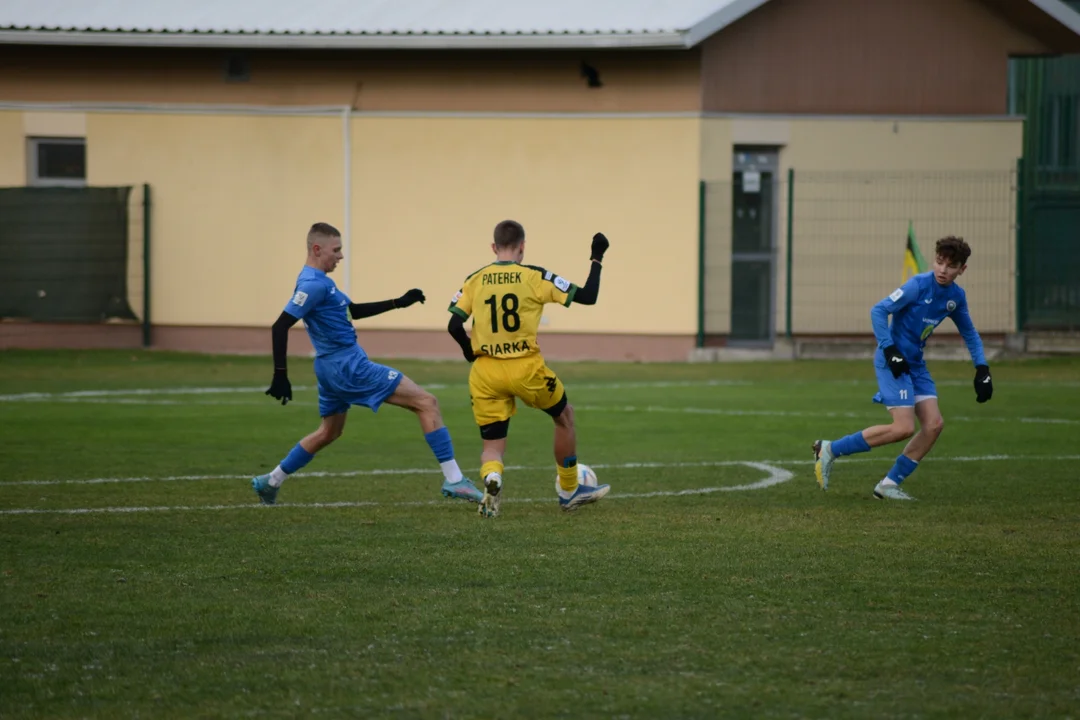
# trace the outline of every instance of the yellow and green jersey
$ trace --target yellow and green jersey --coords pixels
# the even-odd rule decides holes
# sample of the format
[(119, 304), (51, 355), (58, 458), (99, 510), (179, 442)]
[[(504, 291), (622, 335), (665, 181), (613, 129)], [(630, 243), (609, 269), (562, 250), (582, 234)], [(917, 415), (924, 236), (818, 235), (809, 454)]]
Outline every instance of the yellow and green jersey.
[(449, 311), (465, 319), (473, 317), (471, 343), (474, 354), (500, 358), (516, 358), (538, 353), (537, 334), (545, 303), (559, 303), (569, 307), (577, 290), (576, 286), (558, 275), (539, 267), (519, 264), (511, 261), (498, 261), (480, 269), (469, 276), (450, 304)]

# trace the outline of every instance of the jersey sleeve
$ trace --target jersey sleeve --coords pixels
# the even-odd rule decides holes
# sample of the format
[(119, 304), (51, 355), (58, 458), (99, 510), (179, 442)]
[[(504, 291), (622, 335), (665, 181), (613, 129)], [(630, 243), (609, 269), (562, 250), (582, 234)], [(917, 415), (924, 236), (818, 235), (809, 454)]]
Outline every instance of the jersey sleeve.
[(966, 294), (961, 294), (956, 307), (950, 314), (951, 317), (966, 345), (974, 365), (987, 365), (983, 344), (971, 318), (966, 300)]
[(540, 268), (535, 268), (539, 274), (538, 280), (535, 284), (534, 289), (539, 300), (545, 304), (554, 303), (561, 304), (568, 307), (572, 302), (578, 287), (564, 278), (550, 271)]
[(285, 312), (299, 319), (306, 317), (325, 297), (327, 288), (324, 284), (313, 280), (298, 282), (293, 296), (284, 308)]
[(473, 295), (472, 284), (467, 280), (459, 291), (453, 297), (448, 308), (449, 312), (453, 313), (466, 320), (472, 315), (474, 298)]
[(875, 305), (871, 311), (872, 327), (880, 349), (893, 344), (888, 321), (889, 316), (917, 300), (920, 289), (917, 277), (913, 277)]

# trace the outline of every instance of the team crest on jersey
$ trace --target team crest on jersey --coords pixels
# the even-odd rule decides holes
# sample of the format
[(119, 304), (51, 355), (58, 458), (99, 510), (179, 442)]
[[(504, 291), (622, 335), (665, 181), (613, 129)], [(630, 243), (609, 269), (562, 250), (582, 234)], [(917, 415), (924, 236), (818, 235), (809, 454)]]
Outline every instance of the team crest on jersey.
[(308, 298), (308, 294), (302, 291), (298, 290), (295, 294), (292, 300), (293, 303), (299, 306), (303, 306)]
[(951, 312), (955, 310), (957, 306), (956, 302), (952, 300), (949, 300), (946, 305), (947, 311)]

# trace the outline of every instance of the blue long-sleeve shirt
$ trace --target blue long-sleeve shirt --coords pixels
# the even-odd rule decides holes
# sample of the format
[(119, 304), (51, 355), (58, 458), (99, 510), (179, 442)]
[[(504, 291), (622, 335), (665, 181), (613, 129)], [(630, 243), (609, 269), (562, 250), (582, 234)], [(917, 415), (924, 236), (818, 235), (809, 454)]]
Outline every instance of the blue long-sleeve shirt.
[(872, 327), (880, 349), (893, 344), (910, 364), (923, 363), (923, 349), (927, 340), (939, 324), (947, 317), (951, 318), (959, 331), (967, 347), (974, 365), (987, 365), (981, 339), (970, 317), (965, 292), (956, 282), (944, 287), (938, 284), (932, 271), (913, 276), (898, 289), (875, 305), (871, 311)]

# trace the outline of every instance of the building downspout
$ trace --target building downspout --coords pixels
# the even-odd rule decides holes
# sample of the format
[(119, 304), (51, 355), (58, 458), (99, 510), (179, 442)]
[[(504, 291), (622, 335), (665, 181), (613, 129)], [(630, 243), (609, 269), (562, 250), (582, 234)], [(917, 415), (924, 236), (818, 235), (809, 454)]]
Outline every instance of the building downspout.
[(342, 109), (343, 150), (343, 182), (344, 190), (343, 205), (342, 250), (345, 259), (343, 272), (340, 278), (340, 284), (342, 289), (347, 296), (351, 297), (351, 269), (352, 265), (351, 246), (351, 212), (352, 182), (351, 161), (352, 157), (351, 142), (351, 122), (353, 107), (351, 103)]

